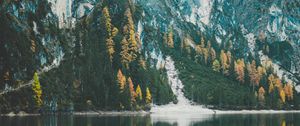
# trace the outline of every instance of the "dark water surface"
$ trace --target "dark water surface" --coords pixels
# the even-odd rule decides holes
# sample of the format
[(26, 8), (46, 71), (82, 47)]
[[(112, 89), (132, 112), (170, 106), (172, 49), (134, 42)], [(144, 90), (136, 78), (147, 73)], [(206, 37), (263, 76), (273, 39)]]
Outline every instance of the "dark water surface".
[(235, 114), (213, 115), (202, 115), (198, 114), (196, 115), (182, 114), (178, 113), (171, 115), (154, 115), (156, 114), (148, 115), (140, 115), (106, 116), (79, 116), (71, 115), (49, 116), (39, 116), (17, 117), (0, 117), (0, 126), (300, 126), (300, 114)]

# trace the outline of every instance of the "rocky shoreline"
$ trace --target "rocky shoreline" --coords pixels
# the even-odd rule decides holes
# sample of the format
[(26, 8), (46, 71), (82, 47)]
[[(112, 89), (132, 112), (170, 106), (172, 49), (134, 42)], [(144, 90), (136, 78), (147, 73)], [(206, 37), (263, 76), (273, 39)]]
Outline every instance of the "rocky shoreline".
[(108, 116), (112, 116), (129, 115), (146, 115), (151, 113), (148, 111), (91, 111), (75, 112), (66, 112), (50, 113), (43, 114), (39, 113), (27, 113), (23, 111), (21, 111), (17, 113), (12, 112), (5, 114), (0, 114), (0, 116), (16, 117), (27, 116), (33, 116), (50, 115), (68, 115), (85, 116), (99, 116), (103, 115)]
[[(129, 116), (133, 115), (142, 116), (148, 115), (154, 112), (146, 111), (89, 111), (79, 112), (61, 113), (42, 114), (38, 113), (27, 113), (23, 111), (21, 111), (17, 113), (12, 112), (5, 114), (0, 114), (0, 116), (14, 117), (31, 116), (51, 115), (66, 115), (85, 116), (125, 116)], [(236, 111), (232, 110), (212, 110), (212, 113), (210, 114), (275, 114), (294, 113), (300, 113), (300, 110), (240, 110)], [(204, 113), (202, 114), (206, 114), (208, 113)]]

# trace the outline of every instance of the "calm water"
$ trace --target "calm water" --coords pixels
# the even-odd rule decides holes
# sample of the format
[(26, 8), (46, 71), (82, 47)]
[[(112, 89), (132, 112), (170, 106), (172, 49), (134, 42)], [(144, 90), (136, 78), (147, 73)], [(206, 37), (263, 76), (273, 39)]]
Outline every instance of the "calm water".
[(166, 115), (157, 115), (133, 116), (76, 116), (72, 115), (58, 116), (46, 116), (24, 117), (0, 117), (0, 126), (300, 126), (300, 114), (236, 114), (228, 115), (191, 115), (187, 114), (181, 115), (179, 112), (178, 114)]

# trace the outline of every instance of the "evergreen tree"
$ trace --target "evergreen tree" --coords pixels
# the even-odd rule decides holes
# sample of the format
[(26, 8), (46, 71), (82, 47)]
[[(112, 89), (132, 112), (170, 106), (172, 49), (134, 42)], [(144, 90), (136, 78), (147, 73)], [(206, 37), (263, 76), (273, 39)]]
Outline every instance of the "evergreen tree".
[(34, 91), (34, 97), (33, 95), (35, 102), (36, 106), (39, 107), (41, 106), (43, 101), (42, 100), (42, 91), (39, 79), (37, 72), (35, 72), (34, 75), (33, 79), (34, 78), (32, 86), (32, 90)]

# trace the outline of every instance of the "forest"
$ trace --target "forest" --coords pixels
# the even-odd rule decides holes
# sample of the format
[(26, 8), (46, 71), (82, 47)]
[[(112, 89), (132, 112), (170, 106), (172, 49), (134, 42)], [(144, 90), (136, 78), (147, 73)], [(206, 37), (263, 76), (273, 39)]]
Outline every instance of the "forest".
[[(274, 60), (270, 58), (263, 61), (258, 54), (254, 55), (250, 53), (244, 54), (245, 43), (241, 41), (238, 49), (237, 44), (229, 40), (224, 43), (220, 44), (214, 39), (200, 31), (193, 33), (193, 29), (188, 29), (186, 33), (180, 34), (176, 28), (170, 24), (166, 26), (166, 31), (145, 26), (144, 32), (149, 33), (142, 42), (138, 27), (139, 20), (143, 14), (141, 6), (124, 0), (118, 2), (107, 0), (98, 3), (90, 14), (79, 19), (73, 28), (58, 28), (56, 23), (47, 18), (50, 4), (43, 4), (44, 0), (38, 4), (39, 13), (35, 14), (25, 12), (24, 17), (18, 18), (14, 17), (3, 9), (0, 10), (0, 24), (1, 28), (0, 33), (5, 33), (0, 47), (1, 75), (0, 84), (1, 88), (0, 97), (0, 113), (25, 111), (29, 113), (46, 113), (102, 110), (107, 111), (115, 110), (120, 111), (138, 111), (142, 110), (149, 111), (153, 105), (163, 105), (176, 102), (177, 100), (171, 89), (164, 64), (156, 68), (158, 59), (151, 58), (151, 52), (156, 49), (163, 52), (163, 58), (169, 55), (174, 59), (175, 65), (179, 72), (179, 76), (183, 83), (185, 96), (196, 104), (204, 105), (209, 108), (225, 110), (258, 109), (266, 109), (287, 110), (300, 108), (300, 97), (296, 90), (293, 81), (285, 77), (278, 76), (274, 68)], [(58, 46), (63, 53), (60, 62), (53, 65), (48, 61), (55, 60), (55, 56), (47, 55), (52, 51), (44, 47), (42, 41), (34, 33), (32, 29), (22, 29), (22, 25), (40, 19), (45, 26), (40, 33), (55, 38), (55, 42), (50, 48)], [(278, 55), (279, 49), (266, 42), (267, 38), (262, 36), (255, 41), (262, 54), (270, 56)], [(47, 56), (41, 68), (43, 53)], [(17, 4), (14, 2), (4, 2), (3, 5)], [(20, 29), (27, 32), (21, 34)], [(155, 40), (155, 45), (149, 42)]]

